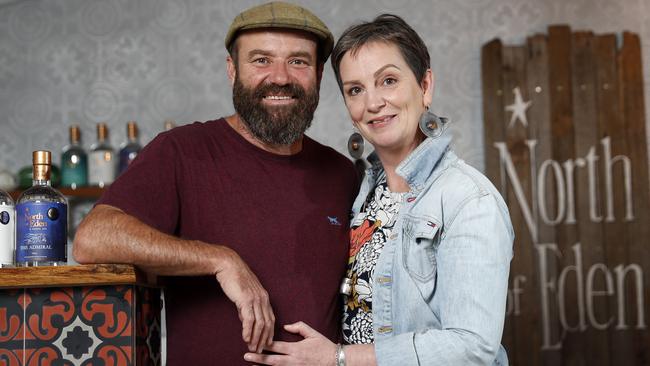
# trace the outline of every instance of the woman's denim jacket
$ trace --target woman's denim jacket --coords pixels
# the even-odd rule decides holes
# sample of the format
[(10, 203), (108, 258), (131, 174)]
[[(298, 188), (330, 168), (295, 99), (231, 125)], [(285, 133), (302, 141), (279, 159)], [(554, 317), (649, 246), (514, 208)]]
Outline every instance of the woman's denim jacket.
[[(509, 266), (513, 253), (512, 247), (514, 236), (507, 207), (499, 193), (485, 176), (459, 159), (449, 148), (450, 137), (448, 132), (437, 138), (427, 138), (398, 166), (397, 173), (408, 181), (411, 190), (406, 195), (392, 234), (387, 240), (376, 266), (373, 281), (373, 323), (375, 339), (375, 349), (378, 365), (508, 365), (506, 351), (500, 344), (505, 318)], [(375, 179), (381, 171), (381, 165), (374, 153), (368, 158), (374, 166), (368, 169), (358, 197), (353, 206), (353, 225), (357, 219), (360, 208), (375, 185)]]

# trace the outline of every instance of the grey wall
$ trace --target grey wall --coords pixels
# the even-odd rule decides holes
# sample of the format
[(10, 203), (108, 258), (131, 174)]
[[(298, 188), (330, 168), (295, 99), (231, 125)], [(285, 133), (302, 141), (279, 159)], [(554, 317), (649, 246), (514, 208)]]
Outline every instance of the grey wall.
[[(134, 119), (140, 123), (144, 143), (161, 131), (164, 119), (174, 119), (181, 123), (212, 119), (232, 113), (230, 88), (226, 77), (223, 38), (232, 18), (240, 11), (261, 1), (175, 0), (1, 0), (0, 5), (0, 166), (15, 172), (22, 166), (30, 163), (32, 149), (50, 148), (58, 162), (61, 148), (67, 143), (67, 126), (71, 123), (81, 124), (85, 146), (89, 146), (95, 139), (94, 124), (103, 121), (110, 123), (112, 144), (117, 145), (125, 139), (125, 121)], [(433, 108), (438, 114), (452, 118), (457, 153), (476, 167), (483, 169), (483, 140), (480, 69), (480, 47), (486, 41), (499, 36), (505, 43), (521, 43), (534, 32), (545, 32), (548, 24), (567, 23), (574, 29), (588, 29), (600, 33), (628, 30), (639, 33), (643, 42), (646, 95), (646, 106), (650, 106), (650, 0), (453, 0), (398, 0), (328, 1), (306, 0), (300, 2), (320, 16), (337, 36), (352, 22), (369, 19), (380, 12), (392, 12), (403, 16), (422, 36), (428, 44), (437, 81)], [(321, 92), (321, 102), (309, 135), (344, 152), (351, 125), (328, 63)]]

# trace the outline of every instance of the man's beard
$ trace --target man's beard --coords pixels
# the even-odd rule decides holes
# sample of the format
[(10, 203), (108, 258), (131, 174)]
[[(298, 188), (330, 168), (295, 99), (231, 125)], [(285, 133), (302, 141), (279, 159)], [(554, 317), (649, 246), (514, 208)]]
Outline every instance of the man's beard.
[[(233, 91), (233, 101), (235, 109), (241, 117), (253, 136), (263, 142), (275, 145), (290, 145), (300, 139), (311, 124), (314, 112), (318, 104), (319, 94), (316, 86), (306, 91), (302, 86), (293, 83), (281, 86), (276, 84), (263, 84), (255, 88), (248, 88), (241, 83), (238, 76), (236, 76)], [(278, 106), (264, 106), (263, 101), (265, 95), (277, 95), (292, 96), (296, 101), (290, 105)]]

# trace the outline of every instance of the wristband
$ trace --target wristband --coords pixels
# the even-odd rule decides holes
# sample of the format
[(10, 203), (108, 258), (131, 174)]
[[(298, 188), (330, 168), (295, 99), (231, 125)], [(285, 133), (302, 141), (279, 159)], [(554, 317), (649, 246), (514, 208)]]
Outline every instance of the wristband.
[(343, 346), (339, 343), (338, 345), (337, 343), (336, 355), (335, 366), (344, 366), (346, 365), (345, 354), (343, 348)]

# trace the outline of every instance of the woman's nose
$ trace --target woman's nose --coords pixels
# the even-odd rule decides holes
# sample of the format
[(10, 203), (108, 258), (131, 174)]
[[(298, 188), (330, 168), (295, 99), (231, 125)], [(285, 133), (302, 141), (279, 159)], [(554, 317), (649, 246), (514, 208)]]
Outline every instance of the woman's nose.
[(380, 92), (376, 91), (368, 91), (366, 95), (367, 95), (367, 108), (369, 112), (377, 112), (387, 104), (384, 97)]

